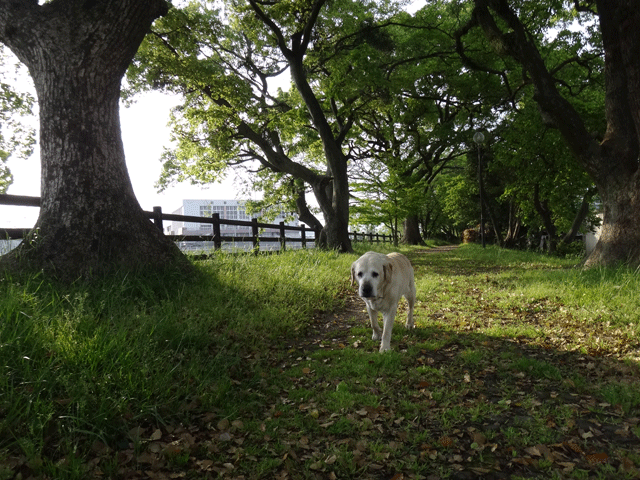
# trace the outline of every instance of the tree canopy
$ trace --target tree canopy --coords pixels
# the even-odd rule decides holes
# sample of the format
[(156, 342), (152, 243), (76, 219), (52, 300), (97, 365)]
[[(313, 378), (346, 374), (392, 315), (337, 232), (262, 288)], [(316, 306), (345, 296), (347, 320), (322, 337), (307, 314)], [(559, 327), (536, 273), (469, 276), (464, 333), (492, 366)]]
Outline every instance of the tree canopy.
[[(206, 183), (219, 179), (230, 168), (244, 167), (251, 175), (249, 185), (266, 189), (266, 198), (295, 205), (301, 220), (317, 228), (322, 221), (307, 203), (305, 195), (309, 190), (328, 224), (344, 209), (352, 208), (352, 225), (384, 224), (399, 239), (398, 227), (408, 218), (421, 220), (423, 235), (438, 231), (427, 225), (438, 217), (448, 234), (472, 224), (479, 214), (478, 179), (465, 173), (478, 155), (472, 133), (481, 128), (492, 141), (484, 157), (488, 197), (484, 201), (497, 242), (514, 246), (527, 233), (543, 231), (569, 241), (592, 211), (593, 179), (586, 176), (546, 117), (539, 115), (535, 88), (527, 71), (513, 55), (495, 51), (492, 39), (476, 26), (475, 2), (432, 1), (412, 15), (391, 3), (281, 1), (267, 7), (263, 3), (230, 1), (219, 4), (196, 2), (171, 12), (145, 41), (128, 76), (133, 89), (160, 88), (184, 95), (184, 102), (171, 117), (178, 147), (165, 152), (161, 185), (186, 179)], [(560, 4), (549, 4), (554, 16), (541, 16), (534, 6), (522, 11), (535, 44), (550, 66), (558, 90), (593, 132), (603, 132), (604, 70), (599, 30), (581, 14)], [(446, 185), (449, 196), (456, 192), (469, 196), (464, 202), (432, 197)], [(444, 204), (477, 206), (447, 216)], [(350, 207), (344, 203), (345, 177), (349, 183)], [(431, 185), (439, 175), (450, 176), (436, 187)], [(276, 81), (288, 75), (292, 84)], [(575, 28), (581, 20), (587, 23), (585, 29)], [(465, 184), (453, 189), (453, 180)]]
[[(304, 193), (311, 189), (324, 218), (322, 245), (349, 251), (348, 227), (349, 193), (347, 170), (357, 136), (355, 121), (358, 112), (368, 107), (385, 83), (383, 63), (392, 52), (376, 24), (398, 9), (387, 2), (319, 1), (312, 2), (285, 1), (272, 4), (226, 1), (222, 10), (212, 3), (194, 2), (179, 10), (175, 9), (157, 26), (140, 51), (128, 78), (135, 88), (160, 88), (183, 94), (185, 103), (176, 109), (173, 120), (178, 147), (165, 153), (161, 184), (186, 178), (205, 183), (221, 177), (229, 166), (242, 166), (260, 178), (261, 185), (286, 191), (296, 203), (301, 220), (315, 227), (322, 224), (306, 204)], [(274, 81), (286, 74), (291, 78), (291, 88), (275, 89)], [(282, 190), (283, 183), (295, 186)]]

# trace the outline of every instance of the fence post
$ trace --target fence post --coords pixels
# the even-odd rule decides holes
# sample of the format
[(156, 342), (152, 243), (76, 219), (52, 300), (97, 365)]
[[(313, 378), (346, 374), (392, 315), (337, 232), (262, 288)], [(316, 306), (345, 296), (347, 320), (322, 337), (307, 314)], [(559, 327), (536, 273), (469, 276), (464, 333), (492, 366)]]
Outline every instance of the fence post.
[(258, 221), (255, 217), (251, 219), (252, 226), (251, 224), (252, 234), (252, 241), (254, 253), (258, 254), (259, 248), (259, 234)]
[(304, 223), (301, 228), (301, 247), (302, 249), (306, 249), (306, 228)]
[(156, 206), (154, 207), (153, 208), (153, 222), (156, 227), (162, 232), (163, 232), (162, 211), (162, 210), (161, 206)]
[(213, 213), (211, 217), (213, 221), (213, 232), (214, 250), (220, 250), (222, 246), (221, 232), (220, 225), (220, 217), (219, 213)]
[(280, 248), (281, 252), (284, 252), (286, 248), (286, 236), (285, 223), (286, 222), (282, 221), (279, 223), (280, 231)]

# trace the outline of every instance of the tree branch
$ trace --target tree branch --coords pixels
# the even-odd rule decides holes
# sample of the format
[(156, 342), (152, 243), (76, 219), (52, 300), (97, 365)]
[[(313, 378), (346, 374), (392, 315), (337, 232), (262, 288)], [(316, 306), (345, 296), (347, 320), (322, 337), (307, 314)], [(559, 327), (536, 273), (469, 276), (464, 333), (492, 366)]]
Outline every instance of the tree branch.
[[(507, 54), (520, 63), (530, 76), (534, 89), (534, 98), (540, 107), (544, 116), (553, 121), (554, 126), (559, 129), (563, 137), (574, 154), (582, 160), (587, 168), (592, 174), (597, 175), (599, 166), (595, 160), (599, 157), (599, 147), (596, 141), (588, 132), (582, 119), (575, 109), (558, 91), (555, 84), (555, 80), (547, 68), (537, 48), (523, 25), (506, 0), (474, 0), (475, 4), (473, 15), (475, 22), (483, 31), (485, 35), (498, 53)], [(490, 9), (512, 30), (507, 34), (501, 30), (492, 15)]]
[(268, 27), (271, 32), (275, 35), (278, 46), (285, 56), (291, 55), (293, 51), (287, 47), (286, 41), (282, 32), (280, 28), (276, 24), (262, 9), (259, 4), (256, 0), (249, 0), (249, 3), (256, 14), (263, 23)]

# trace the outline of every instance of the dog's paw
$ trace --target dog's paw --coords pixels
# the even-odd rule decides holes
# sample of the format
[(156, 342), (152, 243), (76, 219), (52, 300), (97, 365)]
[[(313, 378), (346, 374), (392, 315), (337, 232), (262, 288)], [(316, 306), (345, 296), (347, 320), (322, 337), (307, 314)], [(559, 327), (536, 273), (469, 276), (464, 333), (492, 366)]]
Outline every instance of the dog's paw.
[(376, 332), (374, 332), (372, 336), (372, 340), (377, 341), (381, 339), (381, 334)]
[(379, 351), (381, 353), (388, 351), (391, 351), (391, 349), (390, 345), (385, 345), (381, 344)]

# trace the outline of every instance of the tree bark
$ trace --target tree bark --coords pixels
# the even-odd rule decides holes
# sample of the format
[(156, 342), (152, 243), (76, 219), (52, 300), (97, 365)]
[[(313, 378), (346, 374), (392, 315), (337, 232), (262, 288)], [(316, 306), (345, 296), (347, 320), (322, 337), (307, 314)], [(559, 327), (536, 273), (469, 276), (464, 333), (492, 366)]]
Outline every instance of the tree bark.
[(28, 68), (36, 88), (40, 114), (41, 184), (41, 205), (39, 217), (29, 239), (2, 260), (9, 268), (43, 269), (67, 280), (101, 274), (118, 269), (130, 270), (139, 268), (188, 267), (188, 263), (174, 244), (146, 218), (135, 197), (126, 166), (119, 119), (120, 82), (132, 58), (154, 19), (167, 12), (165, 0), (118, 0), (114, 1), (54, 0), (39, 6), (36, 2), (7, 0), (0, 3), (0, 38)]
[(638, 174), (626, 179), (619, 179), (619, 184), (601, 186), (599, 189), (603, 207), (603, 222), (599, 239), (593, 251), (586, 261), (584, 266), (611, 265), (622, 263), (633, 265), (640, 265), (640, 185), (638, 185)]
[(424, 245), (424, 242), (420, 233), (419, 224), (419, 220), (417, 216), (410, 216), (405, 219), (404, 224), (404, 228), (403, 243), (410, 245)]

